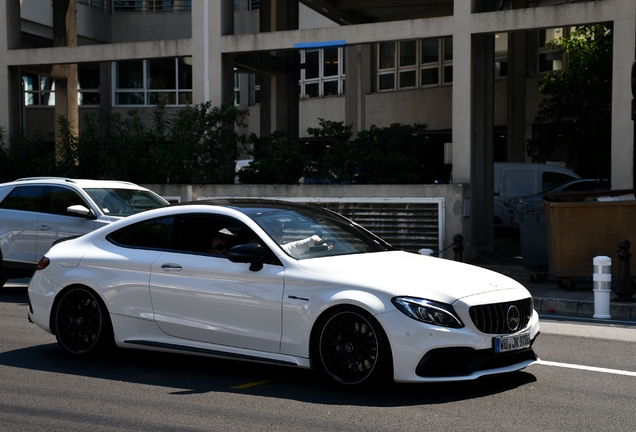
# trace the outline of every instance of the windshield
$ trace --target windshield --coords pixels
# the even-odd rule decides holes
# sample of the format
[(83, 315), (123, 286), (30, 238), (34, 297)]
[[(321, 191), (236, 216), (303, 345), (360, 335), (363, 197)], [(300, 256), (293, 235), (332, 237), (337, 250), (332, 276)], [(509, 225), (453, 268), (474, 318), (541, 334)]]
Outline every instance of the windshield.
[(122, 189), (108, 188), (91, 188), (85, 190), (88, 194), (99, 207), (105, 215), (123, 217), (151, 209), (170, 205), (160, 197), (152, 192), (143, 190)]
[(335, 213), (323, 209), (307, 210), (278, 210), (260, 213), (250, 216), (278, 244), (281, 249), (294, 258), (303, 259), (324, 256), (344, 255), (393, 250), (389, 244), (357, 224)]

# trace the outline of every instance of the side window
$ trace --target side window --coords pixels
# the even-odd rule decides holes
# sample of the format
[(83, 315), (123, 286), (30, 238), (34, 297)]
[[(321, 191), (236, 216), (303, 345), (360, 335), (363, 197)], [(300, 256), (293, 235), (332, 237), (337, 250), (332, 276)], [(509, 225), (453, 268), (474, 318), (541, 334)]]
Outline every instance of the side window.
[(571, 180), (575, 180), (576, 178), (567, 174), (558, 173), (552, 172), (544, 172), (542, 179), (542, 190), (550, 188), (550, 187), (562, 182)]
[(16, 210), (39, 212), (41, 208), (42, 201), (46, 190), (46, 186), (21, 186), (16, 188), (0, 203), (0, 208)]
[(71, 189), (58, 186), (51, 186), (47, 195), (43, 212), (61, 215), (67, 215), (67, 207), (75, 205), (81, 205), (85, 207), (90, 208), (77, 192)]
[(252, 234), (250, 230), (241, 223), (230, 218), (218, 217), (207, 215), (188, 215), (176, 219), (174, 227), (174, 234), (173, 243), (171, 249), (178, 251), (189, 253), (201, 253), (217, 255), (228, 255), (230, 248), (240, 244), (246, 244), (252, 242), (256, 242), (256, 236)]
[(108, 235), (107, 238), (110, 242), (123, 247), (164, 250), (169, 248), (171, 233), (174, 219), (170, 217), (150, 220), (127, 226)]
[(534, 193), (534, 183), (533, 179), (534, 175), (534, 171), (530, 170), (513, 170), (511, 171), (505, 172), (504, 183), (504, 191), (509, 195), (521, 195), (530, 193)]

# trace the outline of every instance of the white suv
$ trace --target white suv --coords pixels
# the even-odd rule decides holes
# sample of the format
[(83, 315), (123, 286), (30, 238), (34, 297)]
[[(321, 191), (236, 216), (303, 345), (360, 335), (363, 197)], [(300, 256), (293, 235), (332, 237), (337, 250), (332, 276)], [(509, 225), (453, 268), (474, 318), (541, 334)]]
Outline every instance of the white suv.
[(104, 180), (85, 180), (50, 177), (22, 178), (9, 183), (0, 184), (0, 288), (8, 277), (30, 276), (39, 260), (54, 242), (65, 238), (82, 235), (129, 215), (153, 208), (170, 205), (166, 200), (149, 190), (128, 182)]

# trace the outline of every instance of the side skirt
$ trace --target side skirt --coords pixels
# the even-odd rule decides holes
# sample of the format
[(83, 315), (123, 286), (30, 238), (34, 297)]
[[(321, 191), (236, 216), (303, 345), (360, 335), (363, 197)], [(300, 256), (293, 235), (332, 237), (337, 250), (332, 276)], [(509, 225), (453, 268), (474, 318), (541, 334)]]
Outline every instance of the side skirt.
[(295, 363), (281, 360), (276, 360), (260, 357), (227, 352), (182, 345), (151, 341), (141, 340), (125, 340), (124, 344), (138, 345), (148, 347), (192, 353), (217, 357), (259, 362), (273, 364), (288, 366), (299, 366)]

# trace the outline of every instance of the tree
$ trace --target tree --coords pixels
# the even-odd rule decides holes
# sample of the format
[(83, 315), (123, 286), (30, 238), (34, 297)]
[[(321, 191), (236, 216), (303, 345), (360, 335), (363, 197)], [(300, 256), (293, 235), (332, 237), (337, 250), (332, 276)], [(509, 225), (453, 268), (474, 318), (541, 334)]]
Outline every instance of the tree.
[(609, 178), (611, 166), (611, 105), (613, 32), (611, 26), (604, 23), (579, 27), (565, 38), (561, 38), (548, 42), (548, 46), (568, 55), (569, 59), (567, 70), (548, 73), (540, 84), (539, 93), (546, 97), (541, 103), (538, 115), (535, 120), (537, 133), (534, 138), (527, 142), (527, 154), (536, 162), (546, 162), (559, 146), (566, 146), (569, 161), (575, 163), (579, 174), (584, 176)]

